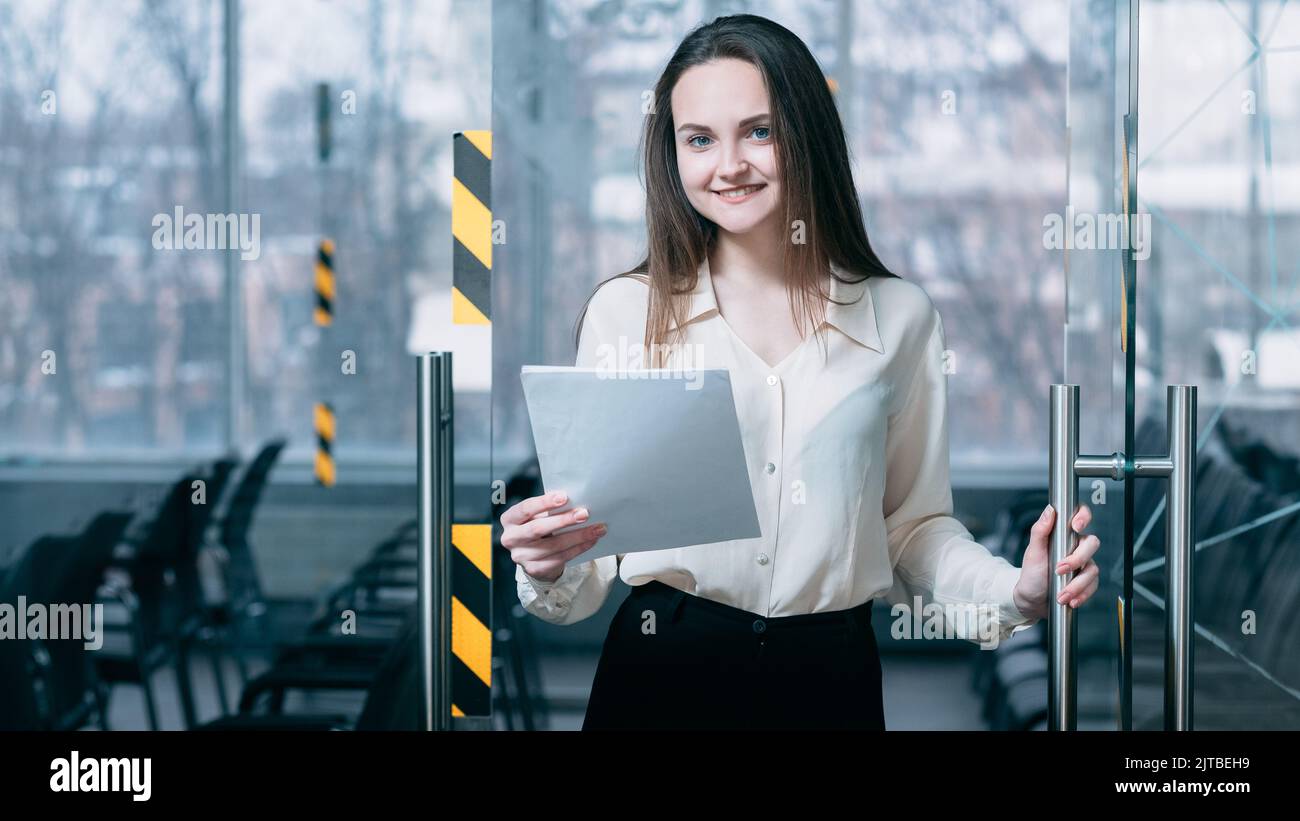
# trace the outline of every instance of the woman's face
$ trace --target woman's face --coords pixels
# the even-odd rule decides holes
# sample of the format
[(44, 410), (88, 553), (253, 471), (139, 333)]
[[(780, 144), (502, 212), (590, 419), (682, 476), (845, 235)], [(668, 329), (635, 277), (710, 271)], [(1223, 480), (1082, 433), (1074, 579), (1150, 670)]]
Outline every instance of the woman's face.
[(765, 225), (777, 216), (781, 193), (768, 95), (757, 67), (738, 59), (721, 59), (687, 69), (679, 79), (671, 94), (678, 171), (687, 197), (697, 211), (725, 231), (740, 235)]

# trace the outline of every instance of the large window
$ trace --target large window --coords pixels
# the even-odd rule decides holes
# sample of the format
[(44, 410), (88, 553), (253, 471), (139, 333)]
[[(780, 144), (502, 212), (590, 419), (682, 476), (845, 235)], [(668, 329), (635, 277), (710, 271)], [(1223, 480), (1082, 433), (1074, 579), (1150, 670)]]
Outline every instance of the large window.
[[(450, 347), (451, 232), (450, 219), (452, 133), (490, 127), (490, 6), (470, 0), (377, 3), (360, 0), (278, 0), (272, 3), (199, 0), (184, 3), (0, 0), (0, 455), (90, 458), (211, 452), (231, 443), (246, 448), (276, 434), (290, 437), (289, 459), (306, 459), (314, 446), (313, 405), (320, 400), (335, 406), (338, 461), (415, 460), (414, 350)], [(159, 219), (228, 214), (227, 179), (232, 172), (252, 244), (235, 265), (241, 320), (229, 325), (228, 252), (214, 246), (177, 250), (158, 247)], [(457, 393), (459, 454), (487, 459), (487, 396), (482, 386)], [(335, 242), (336, 290), (332, 325), (315, 323), (314, 267), (320, 240)], [(235, 61), (239, 102), (234, 166), (228, 160), (226, 55)], [(226, 8), (237, 9), (238, 49), (226, 38)], [(321, 122), (328, 121), (330, 151), (323, 160), (318, 139)]]
[(172, 3), (0, 2), (0, 305), (0, 445), (7, 453), (200, 448), (217, 447), (222, 433), (223, 327), (221, 254), (212, 251), (168, 252), (152, 248), (153, 218), (158, 213), (219, 211), (220, 207), (221, 6), (215, 2)]

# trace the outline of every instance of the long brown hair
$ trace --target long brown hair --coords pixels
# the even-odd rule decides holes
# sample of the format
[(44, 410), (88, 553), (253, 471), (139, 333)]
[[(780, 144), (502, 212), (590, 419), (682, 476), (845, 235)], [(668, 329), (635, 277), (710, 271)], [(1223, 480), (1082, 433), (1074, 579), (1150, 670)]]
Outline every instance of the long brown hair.
[[(597, 287), (620, 277), (638, 276), (648, 280), (650, 295), (644, 344), (656, 356), (650, 367), (658, 367), (671, 324), (677, 324), (676, 340), (682, 334), (691, 293), (698, 283), (698, 270), (717, 239), (717, 225), (700, 215), (689, 202), (678, 173), (670, 94), (687, 69), (718, 59), (737, 58), (755, 66), (763, 77), (771, 105), (775, 148), (784, 199), (785, 223), (793, 232), (796, 220), (803, 220), (803, 242), (796, 243), (787, 235), (783, 261), (792, 313), (802, 334), (805, 327), (820, 328), (829, 294), (824, 288), (827, 273), (846, 283), (857, 283), (873, 276), (896, 276), (879, 260), (868, 240), (853, 181), (843, 126), (826, 78), (805, 44), (784, 26), (760, 16), (745, 14), (717, 18), (690, 31), (675, 51), (654, 88), (653, 105), (646, 118), (640, 149), (644, 162), (648, 250), (645, 259), (635, 267), (601, 282)], [(587, 297), (574, 331), (576, 349), (591, 296)], [(832, 264), (859, 278), (841, 279), (830, 269)]]

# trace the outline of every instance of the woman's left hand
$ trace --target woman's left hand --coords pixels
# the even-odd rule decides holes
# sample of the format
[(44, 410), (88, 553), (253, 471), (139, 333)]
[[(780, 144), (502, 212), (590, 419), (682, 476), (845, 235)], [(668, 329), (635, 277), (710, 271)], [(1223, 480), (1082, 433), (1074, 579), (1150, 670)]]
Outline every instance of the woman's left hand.
[[(1046, 618), (1048, 614), (1050, 539), (1056, 513), (1050, 504), (1031, 528), (1029, 543), (1022, 561), (1021, 573), (1013, 594), (1016, 605), (1025, 616), (1036, 619)], [(1053, 570), (1058, 574), (1079, 573), (1066, 585), (1058, 601), (1076, 609), (1089, 599), (1099, 586), (1099, 569), (1092, 557), (1101, 545), (1097, 535), (1084, 535), (1083, 530), (1092, 519), (1088, 506), (1082, 504), (1072, 520), (1072, 529), (1082, 537), (1073, 552)]]

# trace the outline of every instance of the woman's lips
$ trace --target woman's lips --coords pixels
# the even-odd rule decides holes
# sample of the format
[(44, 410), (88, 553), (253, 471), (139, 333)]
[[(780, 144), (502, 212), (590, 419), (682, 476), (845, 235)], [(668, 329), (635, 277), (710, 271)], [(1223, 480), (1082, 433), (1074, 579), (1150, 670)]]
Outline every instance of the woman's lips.
[[(747, 202), (763, 190), (767, 184), (755, 184), (757, 185), (741, 187), (751, 190), (740, 196), (725, 196), (721, 193), (717, 191), (713, 192), (721, 201), (727, 204), (738, 204)], [(733, 191), (737, 189), (727, 189)]]

